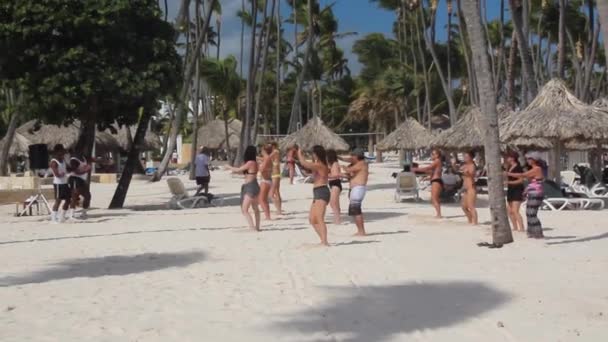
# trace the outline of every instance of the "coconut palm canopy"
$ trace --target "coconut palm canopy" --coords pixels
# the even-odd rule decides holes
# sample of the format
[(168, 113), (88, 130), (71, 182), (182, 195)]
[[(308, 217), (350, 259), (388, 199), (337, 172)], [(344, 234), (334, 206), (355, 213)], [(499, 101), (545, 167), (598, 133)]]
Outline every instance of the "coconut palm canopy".
[[(17, 132), (29, 140), (31, 144), (46, 144), (51, 150), (57, 144), (61, 144), (67, 149), (73, 148), (78, 141), (80, 130), (80, 122), (76, 121), (65, 126), (49, 125), (38, 125), (34, 119), (17, 128)], [(107, 132), (96, 131), (95, 136), (95, 146), (98, 151), (115, 151), (120, 148), (119, 143), (116, 138)]]
[(302, 149), (307, 151), (311, 150), (313, 146), (320, 145), (327, 149), (333, 149), (337, 151), (345, 151), (349, 150), (349, 145), (341, 137), (325, 126), (321, 119), (317, 117), (315, 117), (308, 121), (306, 125), (296, 132), (284, 138), (280, 143), (280, 147), (283, 151), (296, 144)]
[(544, 138), (554, 141), (566, 142), (571, 141), (608, 141), (608, 111), (599, 107), (588, 105), (577, 99), (567, 88), (561, 80), (554, 79), (548, 82), (542, 89), (538, 95), (527, 108), (517, 114), (517, 118), (508, 122), (502, 135), (507, 142), (517, 138)]
[(377, 148), (381, 150), (414, 150), (422, 148), (428, 148), (432, 141), (433, 137), (430, 132), (414, 119), (408, 117), (399, 127), (380, 142), (378, 143)]
[[(9, 157), (24, 157), (28, 156), (29, 152), (28, 146), (32, 144), (24, 135), (17, 132), (15, 132), (14, 138), (9, 150)], [(5, 144), (6, 138), (3, 138), (0, 142), (0, 148)]]
[[(202, 146), (205, 146), (211, 149), (221, 149), (226, 147), (226, 137), (224, 120), (220, 120), (216, 119), (209, 122), (198, 130), (197, 143)], [(240, 120), (234, 119), (229, 121), (228, 126), (229, 143), (231, 149), (236, 149), (240, 142), (240, 135), (242, 124)]]

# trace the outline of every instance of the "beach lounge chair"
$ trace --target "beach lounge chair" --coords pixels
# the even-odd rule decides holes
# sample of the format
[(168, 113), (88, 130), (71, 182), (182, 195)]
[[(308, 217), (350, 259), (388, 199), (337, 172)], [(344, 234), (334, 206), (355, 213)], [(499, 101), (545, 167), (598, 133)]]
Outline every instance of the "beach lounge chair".
[(188, 209), (197, 208), (199, 204), (204, 205), (209, 205), (210, 203), (209, 199), (205, 196), (201, 196), (191, 197), (188, 193), (182, 181), (178, 178), (171, 177), (167, 179), (167, 183), (169, 187), (170, 191), (173, 196), (169, 202), (169, 207), (172, 209)]
[(576, 172), (572, 171), (561, 171), (560, 174), (562, 184), (569, 187), (571, 186), (575, 183), (577, 175)]
[(400, 172), (396, 178), (396, 189), (394, 197), (395, 202), (401, 202), (403, 197), (408, 196), (412, 196), (417, 202), (419, 199), (419, 188), (416, 176), (413, 172)]
[(583, 205), (584, 209), (604, 209), (608, 200), (608, 195), (601, 195), (601, 191), (597, 191), (597, 187), (595, 192), (587, 188), (586, 186), (582, 185), (573, 184), (572, 186), (568, 187), (568, 191), (570, 195), (574, 197), (583, 201)]
[(545, 196), (543, 203), (542, 209), (547, 209), (553, 211), (560, 211), (566, 209), (582, 209), (603, 208), (604, 202), (600, 200), (596, 200), (591, 198), (580, 198), (566, 197), (566, 196), (558, 184), (549, 180), (545, 180), (543, 183), (543, 189)]

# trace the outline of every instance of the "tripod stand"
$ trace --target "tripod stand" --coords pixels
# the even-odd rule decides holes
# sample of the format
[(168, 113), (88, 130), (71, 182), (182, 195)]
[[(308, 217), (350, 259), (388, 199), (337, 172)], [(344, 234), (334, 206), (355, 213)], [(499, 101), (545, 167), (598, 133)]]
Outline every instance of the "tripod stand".
[(34, 196), (27, 199), (27, 206), (16, 216), (23, 216), (29, 211), (30, 211), (34, 204), (38, 205), (41, 201), (42, 202), (46, 205), (47, 213), (51, 214), (51, 206), (50, 206), (48, 201), (42, 192), (42, 190), (40, 184), (37, 184), (37, 187), (38, 193)]

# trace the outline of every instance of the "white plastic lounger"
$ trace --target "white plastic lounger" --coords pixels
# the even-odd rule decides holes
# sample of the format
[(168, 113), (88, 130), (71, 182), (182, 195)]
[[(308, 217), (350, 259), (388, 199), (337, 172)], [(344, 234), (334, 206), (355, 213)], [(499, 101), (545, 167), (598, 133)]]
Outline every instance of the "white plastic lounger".
[(403, 197), (409, 196), (413, 198), (417, 201), (419, 200), (419, 188), (416, 176), (413, 172), (400, 172), (396, 178), (396, 188), (394, 198), (396, 202), (401, 202)]
[(169, 207), (173, 209), (188, 209), (197, 208), (199, 204), (209, 205), (208, 197), (202, 196), (190, 197), (182, 181), (178, 178), (168, 178), (167, 181), (170, 191), (173, 196), (169, 202)]

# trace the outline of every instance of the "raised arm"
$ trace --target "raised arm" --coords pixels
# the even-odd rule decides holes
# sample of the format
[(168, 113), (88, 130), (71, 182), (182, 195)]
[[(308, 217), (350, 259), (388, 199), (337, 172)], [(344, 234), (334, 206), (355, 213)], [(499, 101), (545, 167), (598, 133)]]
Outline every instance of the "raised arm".
[(414, 168), (413, 170), (415, 171), (427, 173), (437, 167), (440, 166), (440, 161), (438, 160), (434, 161), (430, 164), (430, 165), (423, 167)]
[(531, 178), (536, 175), (537, 171), (536, 168), (534, 168), (522, 173), (513, 173), (507, 172), (507, 176), (508, 176), (520, 179), (527, 178)]
[(236, 167), (228, 166), (228, 169), (233, 173), (240, 173), (246, 171), (248, 171), (249, 166), (252, 161), (247, 161), (249, 162), (245, 163), (239, 167)]
[(301, 149), (298, 149), (297, 152), (297, 156), (300, 163), (304, 168), (313, 171), (318, 171), (318, 166), (314, 163), (306, 160), (303, 154)]

